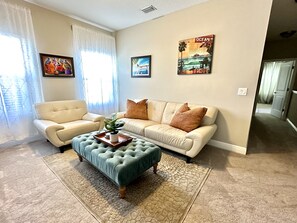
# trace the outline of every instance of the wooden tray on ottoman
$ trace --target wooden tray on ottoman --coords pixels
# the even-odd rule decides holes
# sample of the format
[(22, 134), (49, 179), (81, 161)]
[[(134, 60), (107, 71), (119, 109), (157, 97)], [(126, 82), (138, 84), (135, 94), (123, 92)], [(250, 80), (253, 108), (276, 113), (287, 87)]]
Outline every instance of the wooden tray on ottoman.
[(105, 138), (106, 132), (105, 132), (98, 134), (94, 135), (94, 138), (97, 140), (114, 148), (118, 148), (118, 147), (126, 145), (130, 142), (131, 142), (133, 138), (129, 136), (119, 133), (118, 134), (118, 142), (111, 142), (110, 139)]

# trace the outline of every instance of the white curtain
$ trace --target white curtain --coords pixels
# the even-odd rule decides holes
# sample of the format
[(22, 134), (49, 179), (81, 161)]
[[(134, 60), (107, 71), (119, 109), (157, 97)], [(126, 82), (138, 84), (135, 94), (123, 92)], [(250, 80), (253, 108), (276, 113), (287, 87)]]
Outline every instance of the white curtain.
[(38, 55), (36, 48), (32, 21), (29, 9), (8, 3), (2, 0), (0, 0), (0, 76), (0, 147), (4, 147), (18, 144), (38, 138), (38, 134), (33, 125), (34, 113), (33, 107), (34, 103), (39, 102), (43, 100), (40, 81), (40, 69)]
[(115, 41), (114, 37), (105, 34), (100, 32), (82, 27), (77, 25), (73, 25), (73, 41), (75, 56), (75, 64), (77, 88), (79, 91), (79, 98), (86, 100), (89, 111), (104, 115), (108, 115), (114, 112), (118, 111), (118, 88), (116, 66), (116, 54)]
[(263, 69), (261, 82), (259, 91), (258, 102), (261, 103), (267, 104), (271, 104), (273, 100), (273, 94), (276, 88), (277, 83), (280, 70), (282, 62), (265, 62), (264, 65)]

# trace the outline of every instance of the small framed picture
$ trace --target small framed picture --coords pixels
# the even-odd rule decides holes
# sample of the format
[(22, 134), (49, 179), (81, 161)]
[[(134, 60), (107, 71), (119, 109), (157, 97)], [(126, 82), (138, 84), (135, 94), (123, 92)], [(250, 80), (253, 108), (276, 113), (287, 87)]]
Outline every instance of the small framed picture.
[(59, 55), (42, 54), (41, 52), (40, 57), (41, 61), (42, 71), (44, 77), (75, 77), (74, 70), (73, 59), (72, 57), (58, 56)]
[(139, 77), (150, 78), (151, 76), (151, 55), (147, 55), (145, 56), (131, 57), (131, 76), (132, 78)]

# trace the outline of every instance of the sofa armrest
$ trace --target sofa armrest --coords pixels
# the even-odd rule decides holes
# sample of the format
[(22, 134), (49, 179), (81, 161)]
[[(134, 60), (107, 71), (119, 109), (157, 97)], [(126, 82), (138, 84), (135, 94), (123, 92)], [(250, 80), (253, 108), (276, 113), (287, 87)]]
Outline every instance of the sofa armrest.
[(212, 124), (214, 125), (202, 126), (192, 131), (187, 133), (185, 137), (188, 138), (192, 139), (194, 141), (192, 149), (188, 151), (186, 155), (191, 157), (195, 157), (200, 151), (208, 142), (214, 134), (217, 128), (217, 126), (216, 124)]
[(38, 119), (34, 120), (34, 123), (37, 129), (41, 132), (45, 132), (49, 130), (51, 131), (55, 130), (56, 131), (63, 129), (64, 129), (64, 126), (52, 121), (46, 120), (41, 120)]
[(120, 118), (118, 119), (124, 118), (124, 114), (125, 116), (126, 111), (121, 112), (115, 113), (117, 114), (117, 118)]
[(87, 113), (81, 118), (84, 120), (92, 121), (95, 122), (99, 122), (104, 121), (104, 116), (93, 113)]
[(215, 127), (212, 125), (208, 125), (210, 126), (202, 126), (195, 129), (191, 131), (186, 134), (186, 138), (195, 139), (193, 140), (198, 139), (208, 137), (206, 136), (212, 132), (211, 130)]
[(64, 126), (52, 121), (46, 120), (42, 120), (36, 119), (35, 121), (34, 119), (34, 124), (41, 134), (46, 138), (54, 145), (57, 147), (64, 145), (64, 143), (59, 139), (57, 135), (57, 131), (64, 129)]

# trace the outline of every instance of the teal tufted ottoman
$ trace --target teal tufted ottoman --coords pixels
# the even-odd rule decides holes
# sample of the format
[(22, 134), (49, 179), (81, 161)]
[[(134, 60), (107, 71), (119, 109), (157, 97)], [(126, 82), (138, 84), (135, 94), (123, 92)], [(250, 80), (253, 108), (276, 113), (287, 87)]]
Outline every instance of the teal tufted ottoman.
[(128, 145), (115, 149), (94, 139), (93, 136), (98, 132), (90, 132), (92, 133), (83, 134), (73, 138), (72, 143), (73, 148), (78, 155), (81, 162), (85, 159), (88, 161), (105, 175), (119, 187), (120, 198), (124, 198), (126, 193), (126, 186), (148, 169), (153, 166), (154, 173), (156, 173), (158, 163), (161, 158), (161, 149), (157, 145), (135, 137)]

